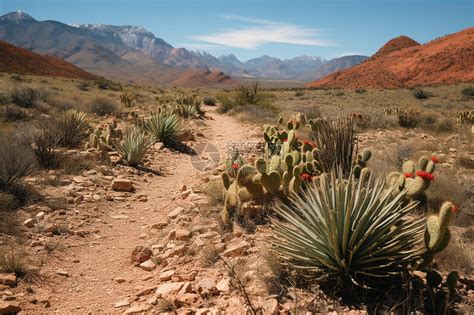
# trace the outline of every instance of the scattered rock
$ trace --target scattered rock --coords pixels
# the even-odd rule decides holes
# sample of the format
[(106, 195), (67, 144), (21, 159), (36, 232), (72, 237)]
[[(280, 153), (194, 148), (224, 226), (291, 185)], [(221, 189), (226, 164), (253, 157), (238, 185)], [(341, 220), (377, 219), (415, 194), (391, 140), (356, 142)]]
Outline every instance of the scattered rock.
[(152, 305), (150, 304), (141, 304), (129, 308), (126, 310), (125, 310), (124, 314), (141, 314), (146, 313), (152, 309)]
[(26, 219), (23, 223), (23, 225), (29, 228), (31, 228), (35, 226), (35, 220), (31, 218)]
[(191, 234), (192, 233), (188, 230), (184, 229), (177, 229), (175, 232), (175, 239), (178, 240), (185, 240), (189, 238)]
[(56, 272), (57, 274), (65, 277), (69, 277), (71, 276), (70, 273), (64, 270), (61, 269)]
[(17, 281), (16, 275), (14, 274), (1, 273), (0, 276), (0, 284), (6, 285), (7, 286), (12, 287), (16, 285)]
[(225, 293), (230, 293), (230, 278), (223, 278), (217, 283), (216, 287), (218, 291)]
[(228, 257), (233, 257), (242, 256), (245, 252), (246, 250), (250, 248), (250, 244), (246, 241), (242, 241), (238, 244), (230, 246), (225, 250), (223, 254)]
[(178, 206), (178, 207), (173, 210), (173, 211), (168, 214), (168, 216), (170, 219), (174, 219), (180, 215), (184, 209), (183, 207)]
[(130, 301), (129, 303), (128, 299), (124, 299), (122, 300), (121, 300), (115, 303), (114, 308), (119, 308), (123, 307), (128, 306), (130, 305)]
[(141, 269), (148, 271), (151, 271), (155, 269), (156, 268), (156, 264), (151, 260), (146, 260), (139, 265)]
[(159, 277), (160, 281), (166, 281), (171, 280), (171, 279), (174, 275), (175, 274), (175, 270), (167, 270), (169, 271), (165, 271), (161, 273), (160, 273)]
[(183, 286), (185, 282), (170, 282), (162, 284), (156, 289), (155, 296), (165, 298), (170, 295), (178, 293)]
[(262, 309), (263, 307), (263, 313), (266, 314), (270, 315), (274, 315), (278, 314), (278, 301), (274, 298), (273, 298), (266, 300), (263, 304)]
[(20, 312), (21, 311), (21, 307), (20, 307), (18, 302), (10, 301), (0, 301), (0, 314), (15, 314)]
[(152, 255), (152, 251), (148, 247), (138, 246), (132, 251), (131, 258), (131, 262), (137, 264), (139, 264), (145, 261), (149, 260)]
[(111, 185), (111, 188), (116, 191), (129, 192), (131, 192), (133, 189), (133, 185), (131, 180), (127, 179), (117, 178), (118, 179), (114, 179)]

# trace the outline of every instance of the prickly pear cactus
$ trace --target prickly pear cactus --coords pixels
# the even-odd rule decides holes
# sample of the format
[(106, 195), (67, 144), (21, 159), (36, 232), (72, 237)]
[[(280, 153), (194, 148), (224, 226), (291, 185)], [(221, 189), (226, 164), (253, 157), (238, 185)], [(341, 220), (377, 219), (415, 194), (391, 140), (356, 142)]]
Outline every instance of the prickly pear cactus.
[(405, 189), (407, 190), (407, 198), (411, 201), (418, 201), (425, 207), (427, 199), (425, 191), (427, 190), (434, 179), (434, 173), (437, 161), (436, 157), (432, 157), (430, 161), (427, 157), (421, 157), (417, 166), (413, 161), (409, 160), (404, 163), (402, 169), (403, 173), (393, 172), (387, 176), (387, 181), (391, 186), (395, 188), (395, 194)]
[(424, 236), (426, 250), (419, 264), (418, 268), (421, 269), (430, 264), (433, 259), (435, 254), (439, 253), (447, 247), (449, 243), (451, 234), (448, 228), (453, 216), (460, 209), (451, 202), (444, 202), (438, 213), (439, 214), (431, 215), (427, 218), (426, 224), (426, 228)]
[(122, 130), (118, 128), (115, 120), (111, 123), (107, 124), (107, 126), (103, 127), (102, 126), (96, 129), (90, 134), (88, 143), (86, 143), (86, 148), (94, 148), (105, 151), (111, 151), (113, 150), (112, 146), (113, 142), (122, 139)]

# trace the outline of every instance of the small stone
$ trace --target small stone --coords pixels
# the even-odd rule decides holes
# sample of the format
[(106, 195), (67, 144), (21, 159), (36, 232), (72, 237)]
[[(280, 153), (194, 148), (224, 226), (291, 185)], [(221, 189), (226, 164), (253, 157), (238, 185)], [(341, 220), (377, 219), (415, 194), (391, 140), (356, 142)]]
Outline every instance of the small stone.
[(116, 281), (118, 283), (122, 283), (126, 281), (126, 279), (121, 277), (117, 277), (119, 278), (115, 278), (114, 281)]
[(226, 249), (223, 254), (228, 257), (233, 257), (242, 256), (245, 252), (246, 250), (250, 248), (250, 244), (249, 243), (245, 241), (241, 241), (239, 244), (231, 246)]
[(0, 301), (0, 314), (15, 314), (20, 312), (21, 311), (21, 307), (20, 307), (18, 302), (10, 301)]
[(178, 207), (173, 210), (173, 211), (168, 214), (168, 216), (170, 219), (174, 219), (179, 216), (184, 209), (183, 207), (178, 206)]
[(457, 149), (455, 148), (449, 148), (449, 152), (452, 153), (456, 153), (457, 151)]
[(142, 314), (146, 313), (151, 310), (153, 306), (150, 304), (141, 304), (129, 308), (126, 310), (125, 310), (124, 314)]
[(167, 270), (169, 271), (165, 271), (161, 273), (160, 273), (159, 277), (160, 281), (167, 281), (171, 280), (171, 279), (174, 275), (175, 274), (175, 270)]
[(180, 189), (180, 192), (183, 192), (187, 190), (187, 186), (184, 184), (183, 183)]
[(162, 284), (156, 289), (155, 296), (165, 298), (171, 294), (175, 294), (180, 291), (184, 284), (184, 282), (170, 282)]
[(184, 229), (177, 229), (175, 232), (175, 239), (178, 240), (185, 240), (189, 238), (191, 234), (192, 233), (188, 230)]
[(154, 223), (151, 227), (152, 229), (156, 229), (160, 230), (167, 226), (169, 224), (165, 221), (161, 221), (161, 222)]
[(81, 195), (79, 196), (78, 196), (73, 200), (74, 204), (80, 204), (84, 199), (85, 198)]
[(38, 219), (42, 219), (45, 215), (45, 213), (46, 212), (42, 211), (38, 213), (37, 212), (36, 217)]
[(184, 199), (188, 198), (191, 192), (192, 191), (189, 190), (185, 191), (180, 194), (182, 199)]
[(122, 179), (116, 178), (118, 179), (114, 179), (111, 185), (111, 188), (116, 191), (131, 192), (133, 189), (132, 181), (128, 179)]
[(56, 272), (57, 274), (65, 277), (69, 277), (71, 276), (70, 273), (64, 270), (61, 269)]
[(121, 300), (115, 303), (114, 308), (118, 308), (128, 306), (130, 305), (130, 301), (129, 303), (128, 299), (125, 299)]
[(156, 264), (151, 260), (146, 260), (139, 265), (141, 269), (148, 271), (151, 271), (155, 269), (156, 268)]
[(229, 293), (230, 291), (230, 279), (228, 278), (223, 278), (217, 283), (216, 287), (218, 291), (225, 293)]
[(30, 218), (28, 219), (26, 219), (23, 223), (23, 225), (29, 228), (31, 228), (35, 226), (35, 220)]
[(274, 315), (278, 314), (278, 300), (274, 299), (276, 298), (272, 298), (267, 300), (263, 303), (263, 313), (266, 314), (270, 315)]
[(11, 287), (15, 286), (17, 282), (16, 274), (2, 273), (0, 275), (0, 284), (2, 284)]
[(149, 260), (152, 255), (152, 251), (148, 247), (138, 246), (132, 251), (131, 258), (131, 262), (139, 264), (147, 260)]

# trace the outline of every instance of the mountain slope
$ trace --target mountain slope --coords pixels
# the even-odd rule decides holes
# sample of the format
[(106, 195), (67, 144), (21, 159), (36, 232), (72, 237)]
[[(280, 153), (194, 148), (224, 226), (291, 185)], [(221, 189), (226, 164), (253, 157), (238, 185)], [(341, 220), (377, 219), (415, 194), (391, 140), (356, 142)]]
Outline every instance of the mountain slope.
[(95, 78), (95, 76), (61, 59), (55, 57), (40, 55), (19, 47), (0, 41), (0, 72), (37, 75), (90, 79)]
[(474, 27), (450, 35), (440, 38), (423, 45), (419, 45), (414, 41), (404, 37), (400, 37), (387, 43), (374, 55), (366, 61), (351, 68), (331, 74), (317, 81), (308, 83), (307, 87), (352, 88), (388, 88), (411, 87), (421, 85), (446, 84), (453, 84), (461, 82), (474, 82)]

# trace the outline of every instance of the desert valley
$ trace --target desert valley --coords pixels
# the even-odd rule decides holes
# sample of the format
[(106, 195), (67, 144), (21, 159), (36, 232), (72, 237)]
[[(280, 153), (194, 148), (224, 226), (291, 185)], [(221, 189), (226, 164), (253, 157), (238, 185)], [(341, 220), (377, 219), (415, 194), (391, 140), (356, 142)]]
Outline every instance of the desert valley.
[(304, 53), (294, 58), (263, 56), (242, 61), (233, 54), (219, 55), (176, 47), (139, 25), (69, 24), (54, 20), (41, 20), (21, 10), (0, 15), (0, 314), (393, 314), (470, 314), (474, 313), (474, 27), (466, 27), (422, 43), (405, 35), (384, 38), (385, 43), (369, 55), (351, 54), (323, 58)]

